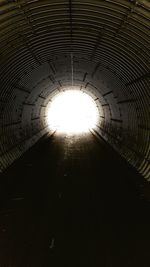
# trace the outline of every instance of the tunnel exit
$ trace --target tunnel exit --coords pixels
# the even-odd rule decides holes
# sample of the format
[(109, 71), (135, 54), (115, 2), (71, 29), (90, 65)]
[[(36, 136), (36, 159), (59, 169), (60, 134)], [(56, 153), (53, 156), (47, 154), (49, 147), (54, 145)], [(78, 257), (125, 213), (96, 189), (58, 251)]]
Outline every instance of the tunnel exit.
[(53, 130), (57, 130), (57, 132), (64, 133), (74, 133), (76, 134), (89, 132), (89, 130), (95, 128), (96, 125), (98, 121), (99, 113), (98, 109), (95, 102), (93, 98), (84, 92), (79, 90), (67, 90), (60, 93), (55, 96), (50, 103), (48, 108), (47, 111), (47, 121), (50, 129)]

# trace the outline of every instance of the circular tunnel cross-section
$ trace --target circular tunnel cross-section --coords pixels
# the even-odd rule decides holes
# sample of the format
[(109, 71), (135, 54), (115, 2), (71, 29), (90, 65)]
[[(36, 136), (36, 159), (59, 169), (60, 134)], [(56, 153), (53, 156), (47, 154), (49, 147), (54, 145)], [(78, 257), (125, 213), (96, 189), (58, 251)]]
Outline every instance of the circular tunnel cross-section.
[(150, 4), (148, 0), (110, 0), (106, 1), (96, 0), (57, 0), (53, 1), (41, 0), (36, 1), (26, 0), (11, 1), (1, 0), (0, 5), (0, 130), (1, 135), (0, 144), (0, 171), (2, 171), (20, 156), (42, 136), (49, 131), (46, 119), (46, 109), (51, 98), (65, 87), (73, 85), (79, 87), (81, 91), (86, 92), (93, 97), (100, 111), (100, 119), (96, 131), (149, 181), (150, 170), (149, 158), (150, 144), (149, 140), (150, 120), (149, 104), (150, 62)]

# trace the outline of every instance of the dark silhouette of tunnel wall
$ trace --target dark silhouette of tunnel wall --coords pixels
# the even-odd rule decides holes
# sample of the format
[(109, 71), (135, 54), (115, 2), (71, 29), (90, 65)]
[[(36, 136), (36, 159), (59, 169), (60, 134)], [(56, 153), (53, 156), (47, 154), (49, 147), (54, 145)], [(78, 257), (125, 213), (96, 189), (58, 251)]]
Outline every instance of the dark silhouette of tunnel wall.
[(71, 85), (71, 52), (73, 56), (74, 84), (84, 91), (91, 93), (100, 109), (100, 121), (96, 129), (104, 138), (109, 143), (147, 179), (149, 179), (149, 152), (150, 148), (149, 141), (150, 120), (149, 107), (150, 57), (150, 2), (145, 0), (109, 0), (105, 1), (99, 0), (78, 1), (74, 0), (49, 0), (34, 1), (24, 0), (12, 1), (0, 0), (0, 7), (0, 125), (0, 170), (2, 171), (21, 155), (48, 131), (45, 114), (46, 107), (53, 94), (58, 92)]

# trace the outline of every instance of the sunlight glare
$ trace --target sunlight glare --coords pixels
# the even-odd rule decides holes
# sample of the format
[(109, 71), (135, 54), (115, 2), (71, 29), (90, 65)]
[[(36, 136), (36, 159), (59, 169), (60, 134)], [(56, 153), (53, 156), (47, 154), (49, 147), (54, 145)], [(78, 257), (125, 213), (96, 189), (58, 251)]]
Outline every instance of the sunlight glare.
[(49, 128), (52, 130), (57, 130), (58, 132), (73, 133), (79, 133), (88, 132), (90, 128), (94, 128), (97, 122), (98, 116), (98, 110), (96, 105), (93, 99), (87, 94), (81, 91), (77, 90), (67, 90), (61, 93), (60, 93), (53, 98), (48, 110), (48, 117), (47, 115)]

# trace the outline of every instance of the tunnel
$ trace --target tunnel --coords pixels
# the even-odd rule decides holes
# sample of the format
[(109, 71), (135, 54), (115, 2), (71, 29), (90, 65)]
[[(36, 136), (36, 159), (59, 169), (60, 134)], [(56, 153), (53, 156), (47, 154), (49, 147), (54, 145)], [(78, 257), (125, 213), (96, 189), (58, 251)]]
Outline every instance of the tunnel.
[[(5, 0), (0, 0), (0, 145), (1, 205), (0, 212), (1, 219), (0, 228), (0, 266), (24, 267), (71, 266), (83, 267), (110, 266), (138, 266), (149, 267), (150, 263), (147, 250), (150, 239), (149, 223), (150, 179), (150, 164), (149, 160), (150, 144), (150, 107), (150, 4), (149, 0)], [(74, 135), (70, 138), (66, 135), (61, 136), (49, 129), (47, 119), (47, 109), (54, 96), (69, 89), (76, 89), (91, 96), (99, 111), (99, 118), (95, 128), (90, 133), (90, 137), (86, 134), (80, 137)], [(75, 213), (72, 224), (78, 226), (78, 233), (74, 230), (70, 230), (69, 215), (71, 208)], [(96, 215), (98, 209), (103, 210), (103, 226), (100, 232), (96, 221), (102, 216)], [(79, 224), (79, 216), (84, 223), (90, 226), (81, 230)], [(49, 228), (56, 228), (53, 234), (49, 234)], [(87, 205), (94, 207), (92, 211), (87, 211)], [(49, 177), (45, 182), (44, 178), (47, 172)], [(46, 215), (50, 208), (52, 216)], [(66, 215), (66, 228), (62, 226), (65, 220)], [(98, 171), (100, 179), (96, 176)], [(109, 214), (104, 214), (107, 209)], [(64, 157), (62, 161), (61, 152)]]

